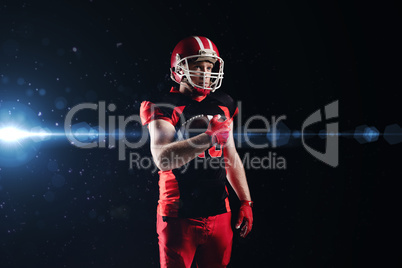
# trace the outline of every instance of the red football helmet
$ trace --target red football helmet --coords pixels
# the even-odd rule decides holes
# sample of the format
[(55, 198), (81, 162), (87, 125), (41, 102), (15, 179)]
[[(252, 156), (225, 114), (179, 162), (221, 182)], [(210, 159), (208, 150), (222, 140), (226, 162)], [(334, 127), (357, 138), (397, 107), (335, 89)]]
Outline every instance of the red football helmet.
[[(205, 37), (197, 36), (191, 36), (180, 41), (174, 48), (171, 58), (171, 76), (172, 80), (178, 83), (185, 82), (189, 83), (192, 87), (206, 91), (214, 91), (222, 85), (224, 61), (219, 56), (219, 52), (216, 46), (212, 41)], [(213, 72), (194, 71), (189, 69), (188, 65), (190, 61), (208, 61), (214, 64)], [(205, 81), (203, 86), (195, 84), (192, 80), (192, 77), (203, 77), (203, 80), (206, 81), (206, 77), (210, 78), (211, 83), (206, 85)]]

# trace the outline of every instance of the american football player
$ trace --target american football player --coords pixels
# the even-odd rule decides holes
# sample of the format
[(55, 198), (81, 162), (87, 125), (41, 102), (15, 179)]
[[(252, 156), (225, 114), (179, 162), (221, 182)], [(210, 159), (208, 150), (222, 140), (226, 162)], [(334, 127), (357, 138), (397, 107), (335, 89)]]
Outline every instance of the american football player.
[[(226, 267), (230, 261), (233, 233), (231, 226), (231, 210), (229, 205), (226, 181), (231, 185), (241, 202), (235, 228), (240, 229), (240, 236), (246, 237), (251, 230), (253, 225), (252, 202), (243, 165), (236, 150), (232, 131), (234, 118), (238, 111), (235, 103), (230, 96), (219, 90), (222, 84), (224, 64), (216, 46), (210, 39), (200, 36), (191, 36), (180, 41), (175, 47), (171, 56), (171, 79), (178, 84), (164, 95), (142, 102), (140, 112), (142, 123), (149, 126), (151, 152), (155, 163), (159, 169), (159, 198), (157, 212), (157, 231), (159, 239), (160, 263), (162, 267), (190, 267), (194, 261), (198, 267)], [(194, 125), (199, 133), (191, 136), (185, 134), (196, 131)]]

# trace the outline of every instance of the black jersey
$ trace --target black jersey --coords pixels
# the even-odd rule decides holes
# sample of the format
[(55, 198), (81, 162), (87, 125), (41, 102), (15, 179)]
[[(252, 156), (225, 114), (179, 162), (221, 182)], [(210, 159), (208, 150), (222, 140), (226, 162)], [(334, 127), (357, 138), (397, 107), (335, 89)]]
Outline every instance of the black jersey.
[[(228, 200), (228, 192), (226, 188), (226, 174), (223, 149), (219, 144), (210, 148), (188, 163), (180, 168), (167, 171), (160, 171), (159, 187), (160, 193), (158, 209), (158, 213), (163, 216), (180, 217), (193, 217), (212, 216), (230, 211)], [(204, 131), (208, 125), (208, 120), (214, 115), (218, 114), (228, 119), (232, 119), (237, 113), (237, 109), (236, 105), (231, 97), (222, 91), (217, 91), (208, 95), (200, 101), (180, 93), (173, 88), (168, 94), (163, 95), (157, 99), (142, 102), (141, 107), (141, 118), (144, 125), (149, 124), (152, 120), (159, 119), (165, 120), (172, 124), (176, 129), (177, 139), (185, 139)]]

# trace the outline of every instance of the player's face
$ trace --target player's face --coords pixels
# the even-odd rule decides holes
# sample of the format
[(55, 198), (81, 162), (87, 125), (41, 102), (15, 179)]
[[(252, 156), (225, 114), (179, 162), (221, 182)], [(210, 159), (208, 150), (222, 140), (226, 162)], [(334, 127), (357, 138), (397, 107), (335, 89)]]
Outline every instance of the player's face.
[[(204, 81), (204, 77), (202, 72), (209, 73), (211, 73), (214, 66), (211, 62), (207, 61), (201, 61), (199, 62), (193, 62), (189, 63), (189, 69), (192, 71), (199, 72), (200, 77), (198, 77), (192, 76), (191, 78), (193, 82), (197, 85), (202, 86), (204, 86), (204, 82), (206, 86), (209, 86), (211, 81), (210, 80), (210, 76), (208, 75), (205, 76), (205, 81)], [(197, 75), (199, 74), (197, 73), (191, 73)]]

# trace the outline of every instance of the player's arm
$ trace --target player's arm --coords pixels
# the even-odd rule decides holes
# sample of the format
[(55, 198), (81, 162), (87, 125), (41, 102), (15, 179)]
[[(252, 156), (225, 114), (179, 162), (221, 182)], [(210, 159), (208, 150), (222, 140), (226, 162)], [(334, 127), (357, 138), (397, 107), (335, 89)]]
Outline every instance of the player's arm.
[(240, 200), (251, 200), (251, 198), (244, 168), (241, 160), (237, 152), (234, 141), (233, 136), (233, 132), (231, 129), (228, 140), (224, 147), (225, 163), (227, 173), (227, 177), (229, 182)]
[(251, 197), (248, 185), (244, 168), (241, 160), (239, 156), (235, 147), (232, 130), (231, 129), (228, 140), (224, 147), (225, 164), (227, 173), (227, 178), (230, 184), (237, 195), (241, 202), (241, 205), (238, 218), (236, 225), (237, 230), (242, 225), (240, 236), (245, 237), (251, 231), (253, 222), (253, 217), (251, 208), (252, 206)]
[(163, 171), (178, 168), (184, 165), (212, 146), (211, 138), (207, 133), (203, 133), (186, 140), (178, 141), (174, 141), (175, 135), (175, 129), (173, 125), (166, 121), (161, 119), (157, 119), (149, 123), (149, 127), (151, 147), (151, 152), (155, 163), (158, 168)]

